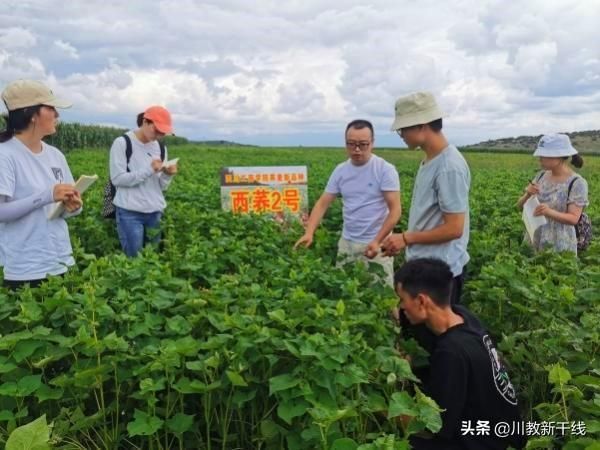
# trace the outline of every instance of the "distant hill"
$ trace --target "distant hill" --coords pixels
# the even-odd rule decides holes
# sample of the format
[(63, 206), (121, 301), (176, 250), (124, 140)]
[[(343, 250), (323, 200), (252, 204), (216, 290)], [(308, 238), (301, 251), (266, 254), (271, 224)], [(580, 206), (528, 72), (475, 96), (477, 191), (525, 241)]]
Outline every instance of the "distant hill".
[(223, 146), (246, 147), (257, 147), (256, 145), (244, 144), (237, 143), (232, 141), (222, 140), (210, 140), (202, 141), (194, 140), (190, 140), (189, 143), (192, 144), (204, 145), (217, 146)]
[[(521, 151), (533, 151), (536, 147), (541, 135), (535, 136), (522, 136), (484, 141), (473, 145), (464, 146), (465, 149), (483, 149), (503, 151), (512, 151), (516, 150)], [(600, 130), (585, 131), (565, 133), (569, 136), (574, 147), (579, 151), (586, 153), (600, 153)]]

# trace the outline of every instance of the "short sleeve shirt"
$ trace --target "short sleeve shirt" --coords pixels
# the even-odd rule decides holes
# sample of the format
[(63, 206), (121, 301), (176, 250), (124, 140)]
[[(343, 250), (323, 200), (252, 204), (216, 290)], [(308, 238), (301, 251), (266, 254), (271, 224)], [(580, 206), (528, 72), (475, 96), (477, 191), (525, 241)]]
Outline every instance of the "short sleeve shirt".
[[(537, 176), (539, 189), (538, 199), (540, 203), (546, 204), (551, 208), (559, 212), (563, 213), (567, 212), (568, 204), (574, 204), (583, 208), (588, 205), (588, 185), (586, 180), (582, 177), (578, 175), (573, 175), (563, 182), (557, 182), (551, 181), (549, 177), (541, 173)], [(535, 232), (533, 245), (536, 250), (541, 250), (545, 248), (552, 248), (556, 251), (568, 251), (577, 252), (577, 240), (574, 226), (566, 224), (547, 218), (547, 223), (539, 227)], [(573, 183), (570, 194), (568, 192), (570, 183)]]
[[(49, 275), (57, 275), (65, 272), (74, 262), (67, 224), (63, 218), (48, 220), (47, 215), (54, 205), (51, 203), (34, 210), (17, 220), (3, 224), (0, 242), (4, 261), (4, 278), (8, 280), (32, 280), (45, 278)], [(51, 190), (56, 183), (73, 183), (73, 178), (64, 155), (54, 147), (43, 143), (42, 151), (36, 155), (15, 137), (0, 145), (0, 195), (6, 196), (9, 201), (28, 197), (45, 190)]]
[(325, 192), (341, 196), (343, 203), (343, 238), (350, 241), (361, 243), (368, 243), (372, 241), (380, 230), (389, 212), (383, 193), (387, 191), (400, 192), (399, 176), (394, 166), (378, 156), (373, 154), (367, 163), (360, 166), (355, 165), (349, 160), (340, 164), (335, 168), (328, 181)]
[(455, 276), (460, 275), (469, 258), (467, 250), (469, 239), (469, 194), (471, 178), (469, 168), (464, 158), (455, 146), (450, 145), (432, 160), (422, 162), (420, 166), (415, 180), (409, 216), (408, 231), (424, 231), (433, 229), (443, 224), (443, 213), (464, 213), (465, 217), (463, 233), (461, 237), (441, 244), (419, 244), (409, 245), (406, 250), (406, 260), (425, 257), (439, 258), (447, 263)]

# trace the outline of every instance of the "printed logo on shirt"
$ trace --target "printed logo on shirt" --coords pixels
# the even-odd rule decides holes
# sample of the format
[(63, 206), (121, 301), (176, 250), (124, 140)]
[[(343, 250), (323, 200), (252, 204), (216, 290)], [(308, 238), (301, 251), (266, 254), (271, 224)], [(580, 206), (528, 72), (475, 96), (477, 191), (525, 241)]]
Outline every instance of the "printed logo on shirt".
[(64, 179), (63, 177), (63, 173), (61, 168), (53, 167), (51, 168), (56, 180), (62, 183)]
[(498, 354), (489, 335), (483, 335), (483, 343), (489, 354), (492, 367), (494, 382), (497, 390), (504, 399), (509, 403), (513, 405), (517, 405), (516, 393), (507, 373), (506, 369), (499, 359)]

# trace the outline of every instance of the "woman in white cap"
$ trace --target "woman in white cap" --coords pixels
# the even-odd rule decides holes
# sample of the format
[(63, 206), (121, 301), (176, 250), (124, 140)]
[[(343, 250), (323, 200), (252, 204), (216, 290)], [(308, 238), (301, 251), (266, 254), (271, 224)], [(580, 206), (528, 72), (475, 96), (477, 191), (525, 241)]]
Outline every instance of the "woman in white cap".
[[(134, 257), (147, 242), (157, 243), (160, 238), (159, 226), (161, 217), (166, 205), (163, 191), (167, 189), (173, 176), (177, 173), (177, 164), (164, 166), (163, 162), (168, 160), (165, 146), (160, 145), (158, 140), (173, 132), (171, 115), (168, 110), (160, 106), (151, 106), (137, 116), (137, 129), (129, 132), (114, 141), (110, 151), (110, 179), (117, 190), (113, 202), (116, 208), (116, 218), (118, 235), (123, 250), (127, 256)], [(131, 153), (128, 159), (127, 150), (129, 144)]]
[(542, 169), (534, 178), (525, 189), (525, 193), (518, 201), (519, 208), (523, 208), (524, 203), (532, 196), (537, 195), (540, 204), (534, 211), (534, 216), (544, 216), (547, 220), (547, 224), (541, 226), (536, 230), (532, 244), (537, 251), (546, 248), (552, 248), (557, 251), (568, 251), (577, 252), (577, 239), (574, 227), (578, 222), (583, 210), (588, 204), (588, 186), (586, 180), (575, 172), (567, 163), (570, 156), (572, 166), (579, 168), (583, 166), (583, 160), (571, 143), (569, 137), (564, 134), (550, 134), (542, 136), (534, 153), (539, 158)]
[[(8, 85), (2, 92), (2, 98), (8, 110), (6, 129), (0, 135), (0, 221), (2, 228), (0, 239), (4, 262), (4, 285), (10, 289), (16, 289), (27, 283), (36, 287), (48, 277), (65, 273), (74, 262), (68, 229), (65, 218), (78, 213), (82, 205), (81, 197), (74, 188), (72, 175), (64, 155), (56, 148), (43, 142), (44, 137), (55, 133), (58, 114), (55, 108), (69, 108), (71, 104), (55, 97), (51, 90), (39, 81), (19, 80)], [(66, 213), (51, 221), (48, 217), (54, 202), (64, 202)]]

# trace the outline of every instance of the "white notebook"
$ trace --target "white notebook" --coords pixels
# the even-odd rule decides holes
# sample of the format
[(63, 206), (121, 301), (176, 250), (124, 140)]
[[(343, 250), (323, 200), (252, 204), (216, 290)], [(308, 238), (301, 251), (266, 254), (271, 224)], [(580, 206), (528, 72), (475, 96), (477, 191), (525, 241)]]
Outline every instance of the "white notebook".
[[(82, 175), (77, 181), (74, 186), (76, 190), (82, 194), (98, 179), (98, 175), (87, 176), (89, 175)], [(59, 201), (60, 202), (55, 202), (53, 206), (48, 215), (48, 219), (51, 220), (60, 217), (65, 210), (63, 202)]]
[(171, 160), (169, 160), (164, 162), (162, 167), (165, 168), (169, 167), (178, 163), (179, 158), (175, 158)]

